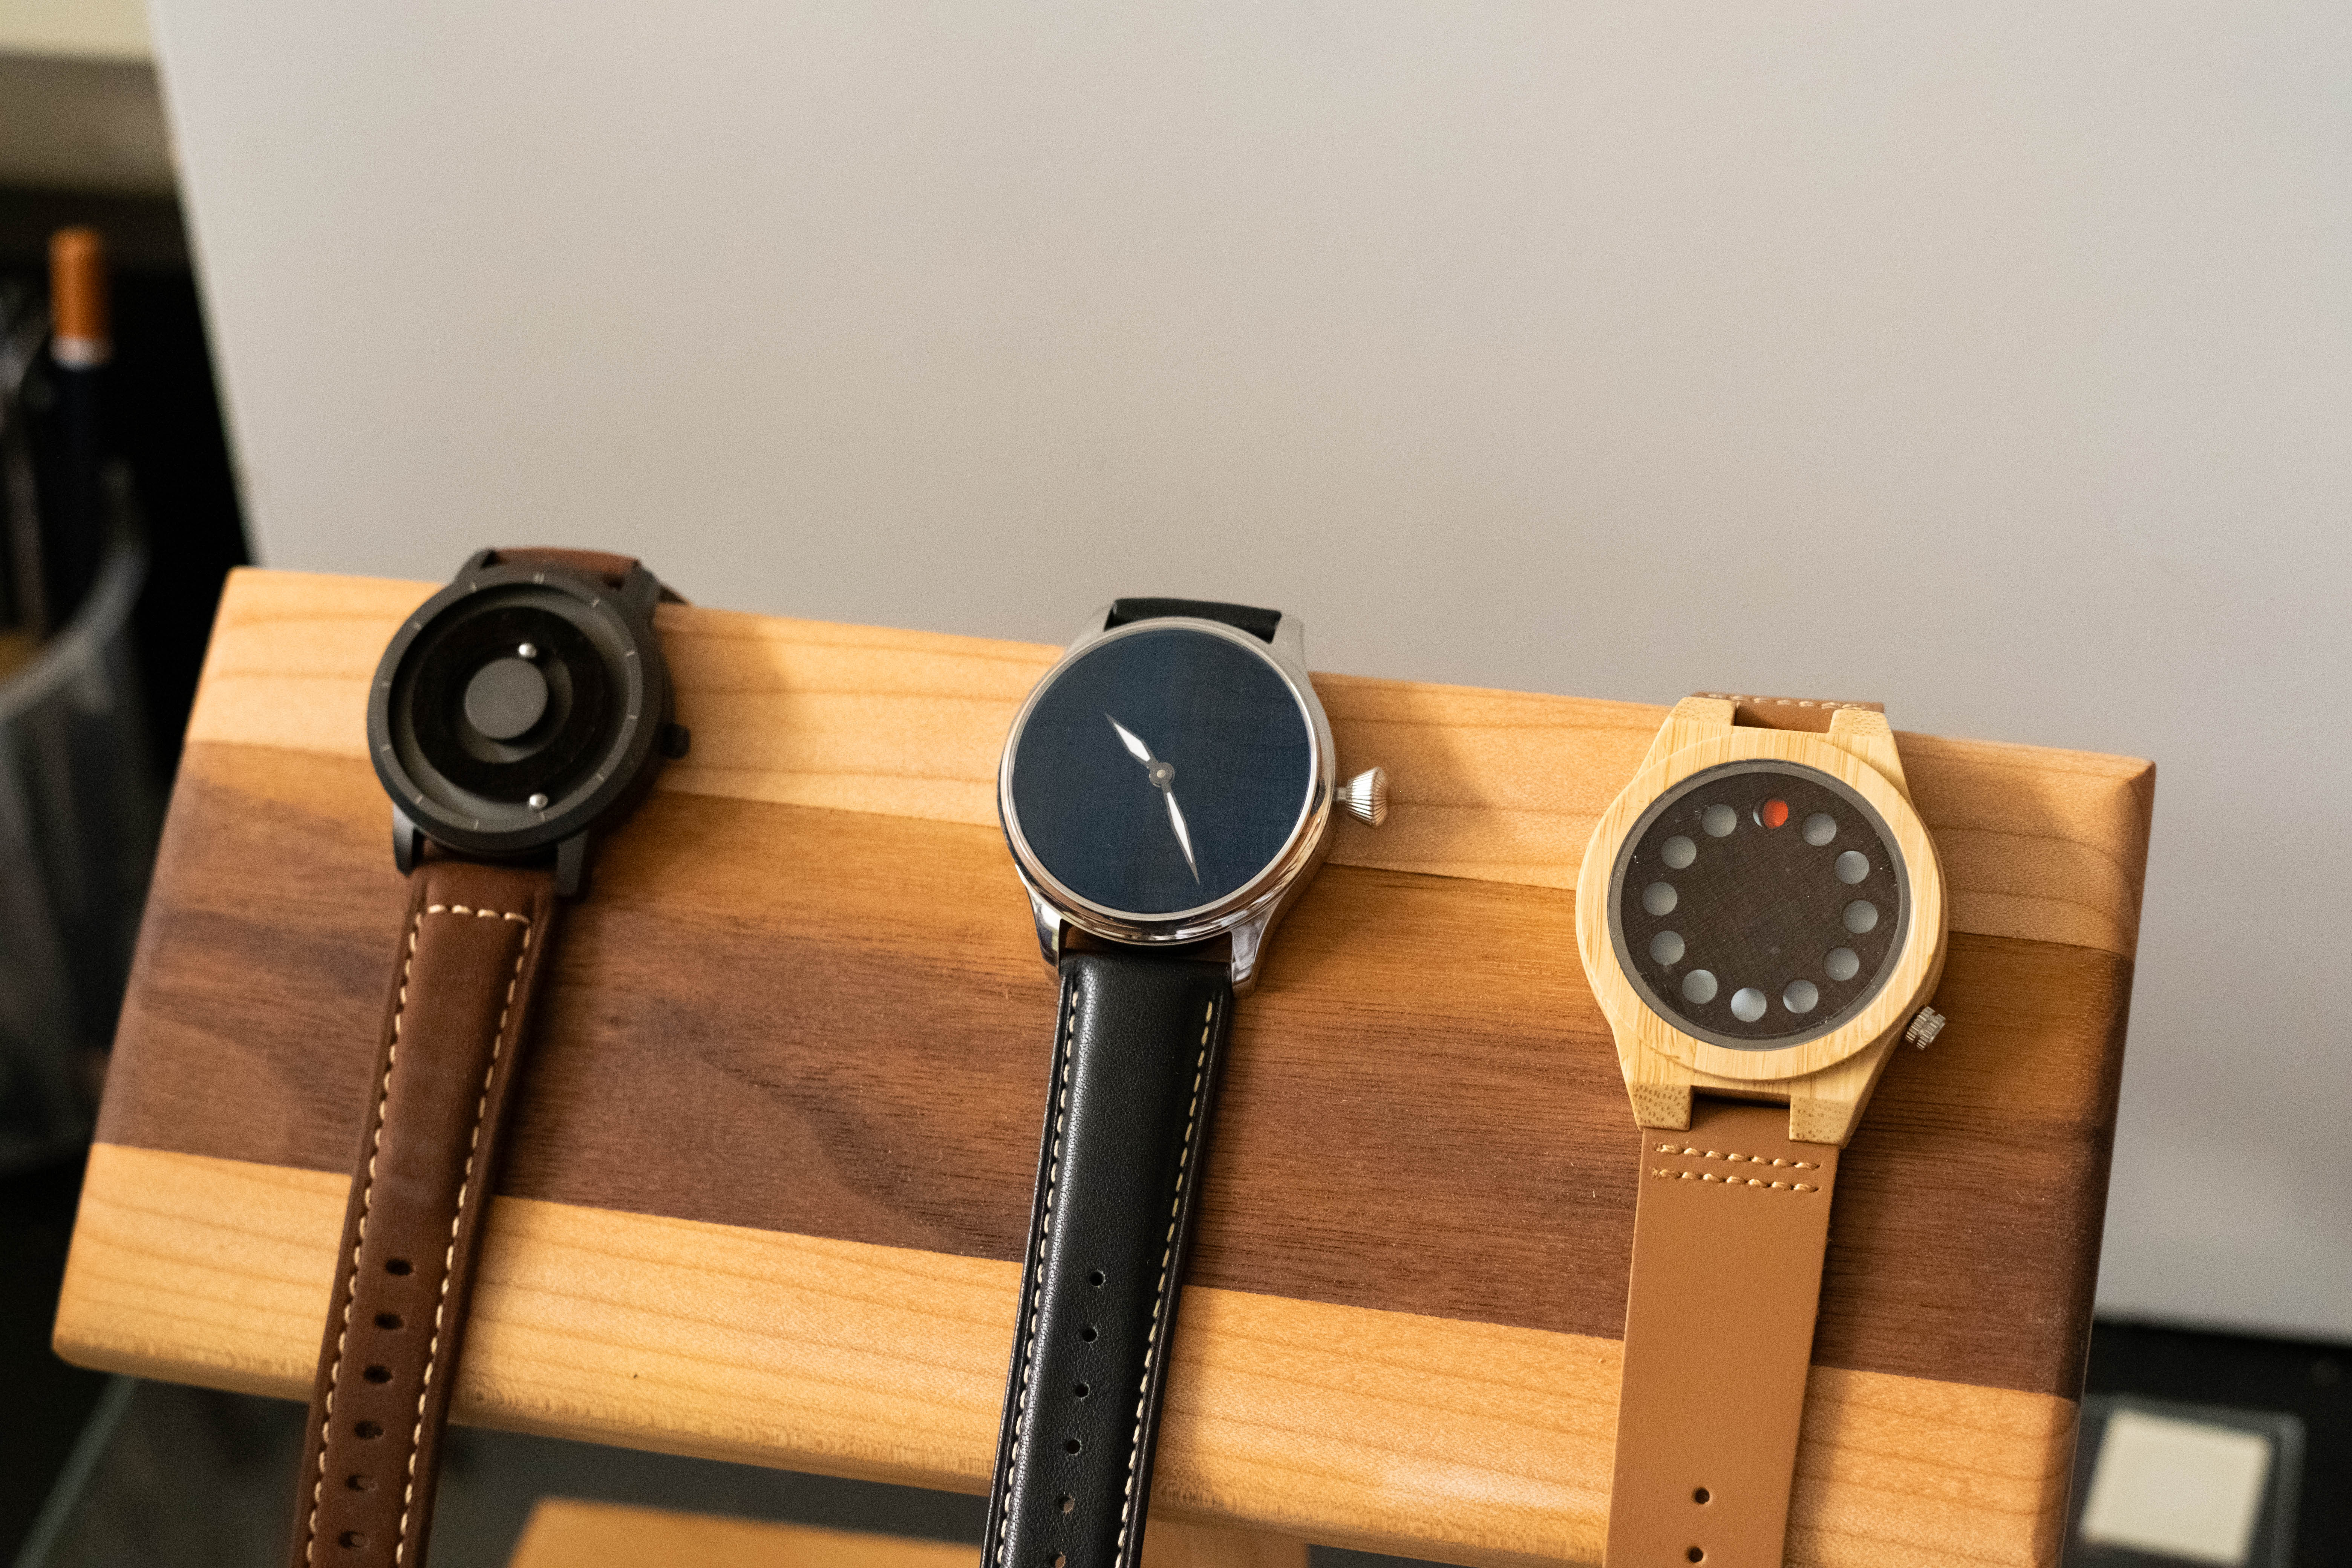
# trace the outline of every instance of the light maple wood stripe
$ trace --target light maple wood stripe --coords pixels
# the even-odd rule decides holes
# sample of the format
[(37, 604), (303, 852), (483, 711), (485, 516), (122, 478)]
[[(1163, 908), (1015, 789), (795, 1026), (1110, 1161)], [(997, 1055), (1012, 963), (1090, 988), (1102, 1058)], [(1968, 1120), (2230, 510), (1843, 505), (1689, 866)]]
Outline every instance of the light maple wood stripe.
[[(732, 797), (995, 826), (994, 779), (1001, 746), (1021, 700), (1058, 652), (1047, 646), (775, 618), (667, 605), (658, 617), (694, 751), (663, 775), (664, 787)], [(1391, 772), (1391, 818), (1380, 832), (1343, 821), (1331, 857), (1340, 864), (1570, 889), (1597, 817), (1635, 770), (1666, 710), (1648, 704), (1317, 675), (1345, 771), (1381, 763)], [(1904, 734), (1901, 744), (1919, 805), (1944, 853), (1955, 929), (2096, 947), (2128, 957), (2135, 950), (2153, 769), (2134, 759)], [(436, 588), (415, 583), (246, 570), (230, 578), (188, 731), (189, 738), (363, 757), (366, 686), (393, 629)]]
[[(536, 1504), (508, 1568), (971, 1568), (974, 1546), (549, 1497)], [(1143, 1568), (1307, 1568), (1305, 1542), (1154, 1515), (1149, 1521), (1142, 1554)]]
[(548, 1497), (536, 1504), (507, 1568), (971, 1568), (974, 1547), (960, 1544)]
[[(475, 1424), (784, 1468), (963, 1490), (981, 1489), (991, 1460), (1018, 1276), (1013, 1264), (523, 1200), (494, 1204), (455, 1413)], [(1597, 1561), (1603, 1534), (1620, 1347), (1605, 1340), (1193, 1288), (1167, 1401), (1155, 1509), (1306, 1539), (1476, 1564)], [(60, 1353), (84, 1365), (300, 1399), (308, 1391), (348, 1182), (339, 1175), (102, 1144), (92, 1151), (55, 1339)], [(2053, 1561), (2074, 1405), (2051, 1396), (1820, 1367), (1812, 1373), (1791, 1529), (1791, 1564), (2031, 1564)]]

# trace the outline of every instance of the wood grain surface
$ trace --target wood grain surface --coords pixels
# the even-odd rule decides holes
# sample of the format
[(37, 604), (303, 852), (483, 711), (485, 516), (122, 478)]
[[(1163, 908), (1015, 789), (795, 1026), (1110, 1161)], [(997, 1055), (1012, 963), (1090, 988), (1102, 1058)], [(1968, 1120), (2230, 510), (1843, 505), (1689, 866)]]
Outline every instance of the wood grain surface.
[[(657, 795), (600, 858), (593, 893), (571, 910), (500, 1189), (514, 1195), (998, 1259), (1020, 1254), (1055, 999), (1000, 837), (986, 828), (669, 793)], [(1238, 1012), (1191, 1279), (1239, 1290), (1610, 1337), (1622, 1323), (1638, 1141), (1608, 1031), (1578, 966), (1568, 891), (1331, 866), (1289, 916), (1262, 986)], [(1963, 935), (1955, 937), (1938, 1005), (1955, 1023), (1933, 1051), (1898, 1053), (1844, 1163), (1815, 1359), (1825, 1364), (2066, 1394), (2079, 1386), (2129, 965), (2096, 950)], [(184, 754), (99, 1131), (107, 1142), (343, 1173), (352, 1168), (382, 989), (403, 906), (373, 777), (360, 761), (199, 742)]]
[[(943, 1486), (977, 1486), (991, 1451), (1055, 995), (992, 812), (995, 748), (1051, 648), (663, 607), (693, 753), (599, 853), (592, 892), (571, 911), (514, 1131), (458, 1402), (460, 1417), (621, 1443)], [(1590, 827), (1642, 759), (1663, 708), (1318, 676), (1346, 765), (1393, 769), (1391, 826), (1349, 826), (1273, 945), (1264, 984), (1237, 1016), (1155, 1495), (1179, 1513), (1467, 1563), (1598, 1554), (1639, 1144), (1609, 1034), (1576, 959), (1572, 887)], [(1909, 787), (1944, 859), (1955, 935), (1937, 1005), (1953, 1022), (1930, 1052), (1898, 1051), (1840, 1169), (1791, 1561), (2045, 1562), (2054, 1549), (2105, 1186), (2153, 777), (2132, 760), (1904, 735)], [(296, 1395), (306, 1384), (403, 895), (360, 721), (377, 651), (423, 585), (243, 572), (223, 602), (140, 941), (59, 1320), (59, 1348), (88, 1363)]]
[[(536, 1504), (508, 1568), (971, 1568), (974, 1547), (960, 1544), (548, 1497)], [(1156, 1516), (1148, 1522), (1141, 1568), (1308, 1568), (1305, 1542)]]
[[(463, 1422), (714, 1458), (977, 1492), (987, 1479), (1018, 1287), (1015, 1264), (506, 1197), (493, 1205), (455, 1413)], [(1155, 1517), (1234, 1522), (1298, 1538), (1465, 1563), (1597, 1563), (1603, 1536), (1620, 1363), (1616, 1341), (1195, 1287), (1190, 1288), (1167, 1396), (1153, 1504)], [(58, 1333), (60, 1351), (89, 1364), (289, 1397), (308, 1390), (346, 1188), (340, 1176), (100, 1144), (90, 1163)], [(2068, 1397), (1818, 1367), (1811, 1380), (1790, 1531), (1791, 1568), (1978, 1568), (2055, 1563), (2075, 1408)]]
[[(996, 762), (1019, 703), (1057, 654), (1053, 647), (792, 620), (665, 604), (656, 618), (695, 749), (662, 777), (668, 790), (993, 826)], [(1334, 863), (1571, 889), (1594, 822), (1640, 763), (1668, 709), (1645, 704), (1318, 674), (1344, 773), (1379, 763), (1391, 772), (1391, 819), (1379, 831), (1343, 820), (1331, 855)], [(1937, 838), (1952, 891), (1954, 929), (2135, 952), (2154, 770), (2133, 758), (1900, 733), (1914, 800)], [(392, 631), (437, 584), (247, 570), (230, 577), (187, 737), (363, 759), (366, 686)]]

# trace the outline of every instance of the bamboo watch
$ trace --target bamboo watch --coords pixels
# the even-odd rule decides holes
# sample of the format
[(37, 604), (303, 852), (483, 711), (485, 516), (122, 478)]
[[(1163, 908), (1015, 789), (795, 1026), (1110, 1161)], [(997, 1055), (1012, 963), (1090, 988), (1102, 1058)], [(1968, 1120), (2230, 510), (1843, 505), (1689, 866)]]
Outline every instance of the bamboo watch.
[(1385, 775), (1375, 768), (1338, 787), (1331, 730), (1305, 668), (1301, 623), (1273, 611), (1180, 599), (1120, 599), (1091, 618), (1015, 718), (999, 771), (1000, 814), (1046, 959), (1061, 980), (1033, 1209), (984, 1542), (984, 1563), (1023, 1568), (1132, 1568), (1142, 1544), (1159, 1409), (1234, 999), (1255, 984), (1268, 933), (1326, 855), (1335, 808), (1378, 826), (1385, 815)]
[(538, 989), (554, 943), (560, 900), (583, 891), (591, 840), (626, 815), (650, 786), (663, 761), (687, 751), (653, 617), (656, 600), (676, 598), (635, 561), (583, 551), (480, 551), (394, 636), (371, 686), (366, 731), (377, 775), (392, 798), (394, 860), (410, 884), (316, 1374), (295, 1513), (291, 1563), (366, 1568), (423, 1564), (435, 1496), (439, 1448), (464, 1333), (473, 1268)]
[(1948, 942), (1944, 888), (1935, 847), (1910, 802), (1894, 736), (1878, 705), (1701, 694), (1675, 706), (1634, 778), (1602, 815), (1583, 858), (1576, 899), (1579, 954), (1612, 1031), (1641, 1136), (1633, 1254), (1605, 1564), (1610, 1568), (1777, 1568), (1780, 1562), (1838, 1158), (1898, 1039), (1927, 1045), (1944, 1021), (1931, 1007)]

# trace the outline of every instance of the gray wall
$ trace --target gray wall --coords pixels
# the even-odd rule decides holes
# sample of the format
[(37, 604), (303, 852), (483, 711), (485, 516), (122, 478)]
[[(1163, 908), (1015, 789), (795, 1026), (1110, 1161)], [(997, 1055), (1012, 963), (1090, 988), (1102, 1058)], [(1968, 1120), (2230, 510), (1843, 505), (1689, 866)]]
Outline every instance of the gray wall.
[(1884, 698), (1902, 727), (2154, 756), (2162, 780), (2102, 1291), (2110, 1310), (2352, 1335), (2352, 1218), (2336, 1155), (2352, 1118), (2344, 953), (2352, 834), (2344, 707), (2352, 360), (2352, 11), (2322, 5), (1420, 5), (1397, 0), (639, 5), (308, 5), (276, 0), (155, 0), (159, 45), (258, 545), (270, 564), (437, 578), (482, 541), (552, 538), (642, 552), (695, 599), (768, 612), (1050, 640), (1120, 591), (1236, 597), (1302, 613), (1318, 668), (1664, 701), (1700, 686)]

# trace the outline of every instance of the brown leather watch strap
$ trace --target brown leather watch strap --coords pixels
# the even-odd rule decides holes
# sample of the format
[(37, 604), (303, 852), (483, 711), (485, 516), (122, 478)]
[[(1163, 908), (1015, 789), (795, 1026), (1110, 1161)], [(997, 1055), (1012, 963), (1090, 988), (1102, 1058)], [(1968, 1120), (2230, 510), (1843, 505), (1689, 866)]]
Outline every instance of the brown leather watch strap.
[(1696, 1562), (1727, 1568), (1776, 1568), (1780, 1562), (1838, 1153), (1836, 1147), (1790, 1142), (1786, 1107), (1697, 1100), (1686, 1133), (1643, 1129), (1606, 1568), (1685, 1568)]
[(442, 1436), (462, 1342), (475, 1259), (539, 979), (551, 943), (559, 907), (550, 869), (430, 859), (416, 867), (374, 1072), (314, 1387), (290, 1558), (297, 1568), (386, 1568), (424, 1563)]
[(1718, 692), (1698, 692), (1695, 696), (1732, 701), (1735, 705), (1734, 725), (1827, 733), (1835, 712), (1842, 709), (1854, 709), (1884, 713), (1884, 704), (1877, 702), (1769, 697)]
[[(512, 563), (552, 565), (594, 577), (618, 589), (640, 563), (635, 558), (609, 552), (555, 547), (520, 547), (496, 550), (491, 556), (491, 564)], [(681, 604), (687, 602), (665, 584), (661, 591), (661, 602)]]

